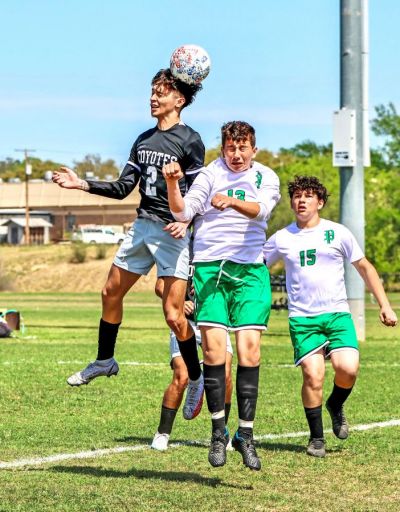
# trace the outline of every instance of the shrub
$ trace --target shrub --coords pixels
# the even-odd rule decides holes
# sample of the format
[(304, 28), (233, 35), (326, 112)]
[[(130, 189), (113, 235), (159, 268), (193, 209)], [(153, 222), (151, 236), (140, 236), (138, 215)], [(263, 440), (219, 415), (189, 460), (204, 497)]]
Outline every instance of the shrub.
[(0, 263), (0, 291), (12, 291), (14, 288), (12, 279), (9, 274), (5, 271), (4, 264), (1, 260)]
[(97, 244), (96, 247), (96, 259), (99, 260), (105, 259), (107, 255), (107, 246), (104, 244)]
[(80, 243), (75, 243), (73, 244), (72, 245), (72, 254), (70, 260), (71, 263), (81, 263), (85, 262), (87, 254), (87, 248), (86, 244)]

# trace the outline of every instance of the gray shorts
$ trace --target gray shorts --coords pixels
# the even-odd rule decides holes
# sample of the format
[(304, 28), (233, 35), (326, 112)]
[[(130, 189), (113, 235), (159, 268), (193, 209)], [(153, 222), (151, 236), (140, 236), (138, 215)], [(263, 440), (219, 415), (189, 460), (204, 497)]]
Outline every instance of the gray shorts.
[(163, 230), (165, 224), (151, 220), (138, 217), (132, 225), (120, 247), (114, 259), (114, 264), (119, 267), (130, 272), (142, 275), (147, 275), (155, 263), (157, 266), (157, 277), (175, 277), (187, 280), (189, 265), (189, 245), (190, 235), (188, 232), (183, 239), (175, 239), (167, 232)]
[[(180, 357), (181, 355), (176, 337), (173, 331), (170, 331), (170, 358), (171, 362), (175, 357)], [(191, 321), (189, 321), (194, 331), (196, 337), (196, 341), (199, 348), (201, 345), (201, 334), (199, 328)], [(233, 351), (229, 335), (227, 332), (227, 352), (233, 355)]]

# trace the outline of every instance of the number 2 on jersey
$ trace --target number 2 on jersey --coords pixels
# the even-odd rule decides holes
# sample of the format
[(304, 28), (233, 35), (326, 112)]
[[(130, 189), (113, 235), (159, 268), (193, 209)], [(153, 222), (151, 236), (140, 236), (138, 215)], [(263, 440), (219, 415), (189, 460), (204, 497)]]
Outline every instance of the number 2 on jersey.
[(148, 166), (146, 171), (147, 175), (146, 180), (146, 195), (149, 196), (155, 196), (157, 195), (157, 191), (155, 186), (153, 186), (157, 179), (157, 168), (154, 166)]
[(314, 265), (316, 261), (316, 249), (310, 249), (306, 251), (303, 251), (305, 250), (299, 252), (300, 259), (300, 263), (301, 267), (304, 267), (305, 265), (310, 266)]

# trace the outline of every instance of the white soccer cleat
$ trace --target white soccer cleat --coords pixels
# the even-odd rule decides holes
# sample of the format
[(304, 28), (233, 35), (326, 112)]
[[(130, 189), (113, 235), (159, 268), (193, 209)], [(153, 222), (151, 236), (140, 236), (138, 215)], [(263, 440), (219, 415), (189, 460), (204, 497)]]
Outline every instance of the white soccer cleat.
[(161, 434), (158, 432), (156, 432), (151, 445), (151, 448), (160, 451), (166, 451), (168, 448), (169, 436), (170, 435), (165, 433)]
[(203, 402), (204, 388), (204, 378), (202, 372), (199, 379), (195, 381), (189, 380), (186, 394), (186, 398), (185, 403), (183, 409), (183, 415), (184, 419), (189, 420), (193, 419), (200, 413), (202, 406)]
[(119, 371), (119, 367), (117, 362), (113, 358), (108, 365), (101, 365), (95, 362), (90, 363), (86, 368), (81, 371), (77, 372), (72, 375), (67, 379), (67, 383), (71, 386), (78, 386), (82, 385), (87, 384), (92, 380), (100, 376), (105, 376), (110, 377), (113, 375), (117, 375)]

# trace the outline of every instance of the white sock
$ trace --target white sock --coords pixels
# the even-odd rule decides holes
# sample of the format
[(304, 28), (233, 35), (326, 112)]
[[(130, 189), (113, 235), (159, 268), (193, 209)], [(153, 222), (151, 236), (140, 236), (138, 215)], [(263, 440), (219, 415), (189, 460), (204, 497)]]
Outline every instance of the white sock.
[(239, 427), (245, 428), (249, 428), (253, 429), (254, 422), (252, 421), (247, 421), (239, 419)]

